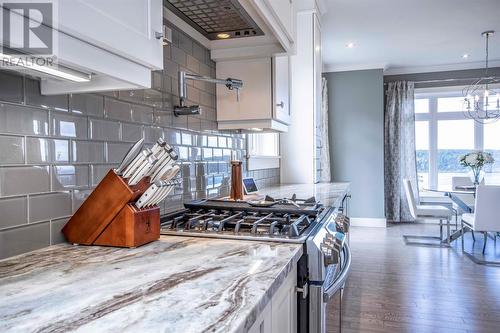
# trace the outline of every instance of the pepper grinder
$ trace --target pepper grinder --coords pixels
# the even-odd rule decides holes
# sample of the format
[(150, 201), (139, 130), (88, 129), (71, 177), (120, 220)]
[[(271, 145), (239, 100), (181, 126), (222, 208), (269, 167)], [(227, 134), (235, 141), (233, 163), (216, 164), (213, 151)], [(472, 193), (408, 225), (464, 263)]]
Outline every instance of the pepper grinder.
[(243, 196), (242, 173), (242, 161), (236, 160), (232, 160), (231, 163), (231, 186), (230, 199), (233, 200), (243, 200)]

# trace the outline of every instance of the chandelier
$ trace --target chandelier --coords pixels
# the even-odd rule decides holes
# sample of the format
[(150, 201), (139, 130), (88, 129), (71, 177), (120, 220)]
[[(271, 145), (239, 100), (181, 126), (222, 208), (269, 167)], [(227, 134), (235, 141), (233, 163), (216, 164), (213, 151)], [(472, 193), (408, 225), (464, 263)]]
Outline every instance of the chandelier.
[(500, 84), (500, 78), (489, 75), (489, 38), (495, 32), (491, 30), (482, 33), (482, 36), (485, 37), (486, 43), (486, 49), (485, 72), (484, 76), (476, 80), (469, 86), (463, 89), (464, 103), (463, 109), (464, 113), (467, 118), (473, 119), (477, 122), (485, 124), (497, 121), (500, 117), (500, 87), (496, 86), (496, 84)]

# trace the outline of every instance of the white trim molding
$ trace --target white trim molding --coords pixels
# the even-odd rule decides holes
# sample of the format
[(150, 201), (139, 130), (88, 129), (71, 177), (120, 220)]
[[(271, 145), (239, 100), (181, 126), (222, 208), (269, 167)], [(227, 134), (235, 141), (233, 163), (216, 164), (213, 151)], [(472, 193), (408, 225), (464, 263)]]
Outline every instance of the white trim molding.
[(387, 223), (386, 218), (357, 218), (351, 217), (350, 220), (350, 224), (351, 226), (360, 227), (369, 227), (386, 228)]
[(384, 72), (387, 68), (387, 65), (384, 63), (372, 63), (374, 64), (370, 64), (348, 65), (340, 65), (324, 64), (323, 67), (323, 73), (334, 72), (355, 71), (361, 70), (382, 69)]
[[(396, 75), (418, 73), (436, 72), (447, 71), (461, 70), (474, 69), (479, 69), (484, 68), (484, 61), (479, 62), (472, 62), (464, 63), (448, 64), (429, 66), (402, 67), (394, 67), (388, 66), (388, 68), (384, 71), (384, 75)], [(500, 67), (500, 60), (494, 60), (489, 62), (489, 68)]]

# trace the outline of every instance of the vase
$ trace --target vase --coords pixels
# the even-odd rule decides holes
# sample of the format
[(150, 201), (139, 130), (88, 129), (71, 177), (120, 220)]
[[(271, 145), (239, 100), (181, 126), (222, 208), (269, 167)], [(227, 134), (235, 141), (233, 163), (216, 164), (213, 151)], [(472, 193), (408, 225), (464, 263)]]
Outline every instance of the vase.
[(470, 178), (474, 186), (477, 186), (481, 184), (484, 178), (484, 171), (481, 170), (483, 169), (472, 169), (469, 173)]

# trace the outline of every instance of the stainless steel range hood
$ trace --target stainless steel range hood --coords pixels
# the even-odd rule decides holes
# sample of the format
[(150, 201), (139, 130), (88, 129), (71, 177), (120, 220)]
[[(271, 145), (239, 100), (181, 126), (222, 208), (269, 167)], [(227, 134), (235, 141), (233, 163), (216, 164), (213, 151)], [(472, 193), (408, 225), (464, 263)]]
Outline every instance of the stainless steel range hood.
[(164, 6), (181, 18), (208, 39), (213, 40), (232, 38), (239, 38), (259, 36), (265, 35), (259, 27), (237, 0), (164, 0)]

